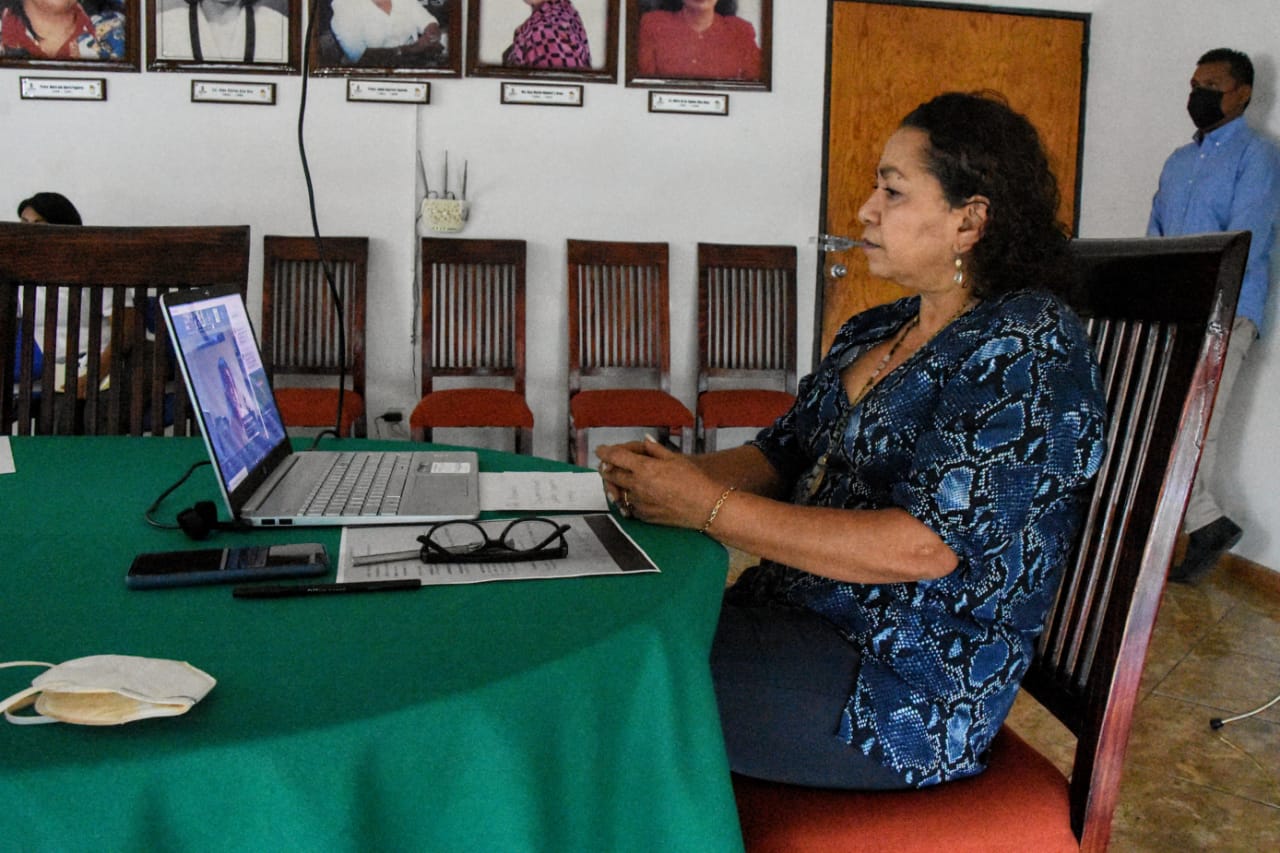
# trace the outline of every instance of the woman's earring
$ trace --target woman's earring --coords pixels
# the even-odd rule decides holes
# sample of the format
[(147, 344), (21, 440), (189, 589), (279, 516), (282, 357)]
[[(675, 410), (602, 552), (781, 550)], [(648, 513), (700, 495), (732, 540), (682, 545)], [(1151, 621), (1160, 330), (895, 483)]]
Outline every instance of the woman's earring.
[(957, 255), (955, 259), (955, 272), (953, 278), (954, 283), (962, 287), (965, 286), (965, 277), (963, 267), (963, 261), (961, 256)]

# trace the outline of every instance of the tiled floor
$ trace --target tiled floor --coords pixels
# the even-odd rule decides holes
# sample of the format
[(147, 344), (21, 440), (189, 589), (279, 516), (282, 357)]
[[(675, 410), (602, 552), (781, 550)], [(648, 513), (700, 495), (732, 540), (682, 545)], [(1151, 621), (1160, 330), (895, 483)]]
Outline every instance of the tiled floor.
[[(1109, 849), (1118, 853), (1182, 851), (1280, 851), (1280, 703), (1254, 717), (1213, 730), (1208, 721), (1253, 709), (1280, 693), (1280, 574), (1229, 557), (1197, 585), (1171, 584), (1165, 592), (1146, 665)], [(1015, 706), (1009, 721), (1017, 732), (1070, 773), (1075, 739), (1046, 711), (1024, 695)], [(732, 572), (750, 564), (747, 555), (734, 553)]]
[[(1214, 732), (1208, 721), (1253, 709), (1280, 693), (1280, 580), (1258, 567), (1228, 558), (1197, 585), (1172, 584), (1166, 589), (1147, 660), (1110, 845), (1113, 851), (1259, 851), (1280, 849), (1280, 704), (1252, 718), (1231, 723)], [(1074, 739), (1030, 698), (1021, 697), (1009, 721), (1022, 735), (1069, 772)]]

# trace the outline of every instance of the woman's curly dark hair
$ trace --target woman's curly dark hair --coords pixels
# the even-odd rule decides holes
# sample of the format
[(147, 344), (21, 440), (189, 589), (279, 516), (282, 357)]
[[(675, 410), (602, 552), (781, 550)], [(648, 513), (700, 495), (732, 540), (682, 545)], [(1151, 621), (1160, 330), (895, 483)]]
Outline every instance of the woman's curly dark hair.
[(1071, 284), (1072, 268), (1068, 255), (1069, 230), (1057, 220), (1060, 192), (1036, 128), (1022, 115), (1012, 110), (997, 92), (962, 93), (944, 93), (914, 109), (901, 124), (924, 131), (930, 137), (925, 166), (939, 180), (948, 203), (955, 207), (978, 194), (990, 200), (983, 236), (973, 248), (970, 269), (973, 293), (980, 298), (1028, 288), (1040, 288), (1063, 294)]

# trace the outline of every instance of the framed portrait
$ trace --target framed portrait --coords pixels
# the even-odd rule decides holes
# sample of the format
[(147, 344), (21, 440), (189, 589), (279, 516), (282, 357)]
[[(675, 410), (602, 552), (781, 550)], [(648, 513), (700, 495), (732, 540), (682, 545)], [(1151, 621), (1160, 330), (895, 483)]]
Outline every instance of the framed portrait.
[(300, 19), (303, 0), (147, 0), (150, 14), (147, 41), (147, 69), (153, 71), (183, 71), (252, 73), (296, 73), (300, 68)]
[(317, 20), (310, 61), (311, 73), (316, 76), (355, 75), (363, 77), (392, 75), (458, 77), (462, 74), (462, 0), (315, 0)]
[[(136, 72), (140, 70), (139, 19), (140, 0), (63, 0), (55, 4), (33, 0), (0, 0), (0, 67), (91, 69), (95, 71), (119, 71)], [(42, 32), (47, 28), (57, 32)]]
[(468, 76), (528, 79), (560, 79), (617, 82), (619, 0), (468, 0), (467, 71)]
[(772, 0), (627, 0), (626, 86), (706, 89), (771, 90)]

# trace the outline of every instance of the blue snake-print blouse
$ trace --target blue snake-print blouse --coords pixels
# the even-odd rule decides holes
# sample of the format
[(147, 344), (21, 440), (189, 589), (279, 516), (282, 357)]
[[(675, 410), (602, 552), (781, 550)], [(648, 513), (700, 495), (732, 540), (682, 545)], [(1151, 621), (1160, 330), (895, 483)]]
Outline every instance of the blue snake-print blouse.
[[(1013, 703), (1078, 528), (1088, 482), (1100, 466), (1105, 444), (1105, 403), (1099, 387), (1098, 369), (1080, 319), (1055, 297), (1036, 291), (1023, 291), (979, 303), (892, 371), (852, 411), (839, 372), (872, 346), (894, 335), (919, 310), (916, 296), (871, 309), (847, 321), (816, 371), (801, 381), (796, 406), (753, 441), (793, 489), (793, 502), (849, 508), (902, 508), (938, 534), (959, 557), (958, 568), (943, 578), (910, 583), (862, 584), (839, 582), (771, 562), (746, 572), (730, 595), (809, 608), (836, 626), (861, 652), (861, 662), (841, 719), (832, 724), (850, 745), (899, 773), (906, 785), (922, 786), (975, 774), (985, 767), (985, 752)], [(833, 441), (827, 470), (812, 497), (813, 466)], [(842, 436), (832, 434), (842, 419), (847, 423)]]

